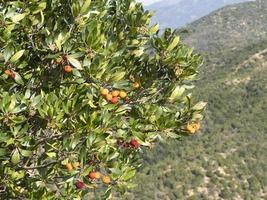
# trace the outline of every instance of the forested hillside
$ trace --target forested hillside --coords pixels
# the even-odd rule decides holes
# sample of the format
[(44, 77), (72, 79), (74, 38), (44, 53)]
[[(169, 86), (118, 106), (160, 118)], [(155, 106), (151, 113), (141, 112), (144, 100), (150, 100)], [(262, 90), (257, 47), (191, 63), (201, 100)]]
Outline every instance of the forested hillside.
[(198, 19), (206, 15), (215, 10), (228, 5), (241, 2), (249, 1), (251, 0), (162, 0), (146, 7), (150, 10), (157, 12), (156, 13), (151, 20), (155, 23), (159, 23), (161, 28), (169, 27), (174, 28), (181, 27)]
[(177, 30), (185, 43), (196, 46), (198, 51), (206, 58), (200, 72), (201, 77), (197, 82), (198, 88), (195, 92), (200, 98), (208, 102), (208, 107), (206, 111), (206, 117), (201, 134), (178, 141), (174, 141), (171, 145), (157, 144), (152, 153), (146, 153), (147, 157), (144, 167), (140, 170), (141, 174), (136, 180), (138, 186), (123, 199), (138, 199), (142, 200), (159, 199), (187, 199), (191, 200), (208, 199), (212, 200), (219, 199), (255, 200), (267, 198), (267, 106), (267, 8), (263, 1), (258, 1), (229, 6), (219, 10), (201, 19), (182, 29)]

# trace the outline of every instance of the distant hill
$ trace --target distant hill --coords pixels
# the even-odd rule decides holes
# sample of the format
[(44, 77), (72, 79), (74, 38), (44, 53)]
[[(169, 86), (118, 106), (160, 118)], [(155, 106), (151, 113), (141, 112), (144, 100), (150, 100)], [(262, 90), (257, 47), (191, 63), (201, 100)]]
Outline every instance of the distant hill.
[(149, 200), (153, 199), (174, 200), (184, 199), (189, 200), (215, 200), (219, 199), (228, 200), (267, 200), (267, 86), (267, 1), (260, 1), (243, 3), (222, 8), (177, 31), (182, 36), (182, 40), (187, 44), (195, 46), (197, 51), (202, 54), (205, 60), (200, 72), (200, 78), (196, 83), (195, 93), (200, 99), (204, 99), (208, 104), (201, 134), (194, 137), (182, 138), (183, 142), (175, 141), (167, 145), (161, 144), (156, 147), (153, 152), (148, 152), (144, 166), (136, 180), (139, 185), (122, 199), (134, 199)]
[(146, 9), (151, 10), (157, 12), (153, 18), (153, 23), (159, 22), (161, 28), (169, 27), (174, 28), (181, 27), (198, 19), (201, 17), (206, 15), (213, 11), (226, 5), (242, 2), (248, 1), (250, 0), (163, 0), (146, 7)]

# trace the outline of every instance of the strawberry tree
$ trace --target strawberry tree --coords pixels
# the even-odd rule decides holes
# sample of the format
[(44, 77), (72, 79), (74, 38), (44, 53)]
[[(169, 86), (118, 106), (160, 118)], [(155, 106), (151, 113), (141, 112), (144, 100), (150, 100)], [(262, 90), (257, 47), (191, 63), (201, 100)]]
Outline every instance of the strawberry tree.
[(201, 113), (205, 106), (204, 102), (192, 103), (190, 91), (193, 87), (192, 82), (202, 61), (200, 56), (193, 53), (192, 49), (181, 43), (178, 36), (169, 28), (159, 35), (158, 25), (149, 25), (151, 14), (143, 9), (142, 5), (132, 0), (15, 0), (11, 1), (1, 1), (0, 6), (0, 160), (0, 199), (83, 199), (96, 190), (105, 191), (101, 198), (110, 198), (113, 191), (124, 191), (134, 186), (134, 177), (137, 169), (140, 165), (140, 156), (145, 148), (151, 148), (158, 139), (177, 138), (189, 134), (195, 134), (200, 127)]

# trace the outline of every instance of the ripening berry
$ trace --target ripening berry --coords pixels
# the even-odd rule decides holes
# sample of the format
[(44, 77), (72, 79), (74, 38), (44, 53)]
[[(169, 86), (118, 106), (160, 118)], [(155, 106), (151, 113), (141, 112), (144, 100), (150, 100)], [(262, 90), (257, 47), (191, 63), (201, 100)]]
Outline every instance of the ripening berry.
[(127, 97), (127, 93), (123, 91), (120, 91), (119, 95), (121, 99), (122, 98), (123, 99)]
[(103, 176), (102, 179), (103, 183), (108, 184), (110, 184), (111, 180), (109, 176)]
[(120, 93), (118, 90), (113, 90), (115, 91), (111, 91), (113, 92), (111, 93), (113, 97), (118, 97)]
[(106, 96), (109, 92), (109, 90), (105, 88), (101, 88), (100, 91), (101, 95)]
[(138, 82), (134, 82), (133, 85), (133, 87), (137, 89), (138, 87), (139, 89), (140, 85)]
[(96, 179), (100, 179), (101, 177), (101, 173), (99, 172), (91, 172), (88, 174), (88, 178), (92, 179), (92, 180)]
[(64, 70), (67, 74), (68, 73), (72, 72), (72, 67), (70, 65), (66, 65), (65, 67), (64, 65)]
[(11, 70), (5, 70), (5, 72), (4, 73), (9, 76), (11, 76), (12, 72)]
[(193, 134), (200, 129), (200, 123), (198, 122), (191, 122), (193, 123), (188, 123), (186, 129), (187, 127), (188, 132), (191, 134)]
[(74, 162), (72, 165), (74, 169), (75, 169), (79, 168), (80, 164), (79, 162)]
[(75, 184), (77, 189), (83, 189), (85, 186), (85, 184), (81, 181), (78, 180), (78, 182), (77, 180)]
[(113, 104), (116, 104), (118, 102), (118, 98), (117, 97), (113, 97), (111, 100), (112, 105)]
[(9, 76), (13, 78), (15, 78), (16, 77), (16, 73), (11, 70), (5, 70), (5, 72), (4, 73)]
[(67, 163), (66, 166), (66, 167), (68, 171), (72, 171), (73, 169), (73, 165), (71, 163)]
[(140, 146), (139, 142), (135, 139), (132, 139), (130, 142), (131, 147), (136, 149), (140, 147)]
[(11, 75), (12, 78), (15, 78), (16, 77), (16, 73), (12, 72)]
[(111, 101), (113, 97), (112, 96), (111, 94), (107, 94), (106, 96), (106, 100), (109, 101)]

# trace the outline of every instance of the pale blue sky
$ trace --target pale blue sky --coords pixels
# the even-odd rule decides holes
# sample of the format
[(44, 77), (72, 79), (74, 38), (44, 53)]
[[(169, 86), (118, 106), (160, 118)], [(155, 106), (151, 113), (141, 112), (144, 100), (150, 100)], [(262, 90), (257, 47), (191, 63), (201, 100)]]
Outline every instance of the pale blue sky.
[(162, 0), (138, 0), (136, 1), (141, 2), (145, 5), (149, 5), (156, 2), (160, 1)]

